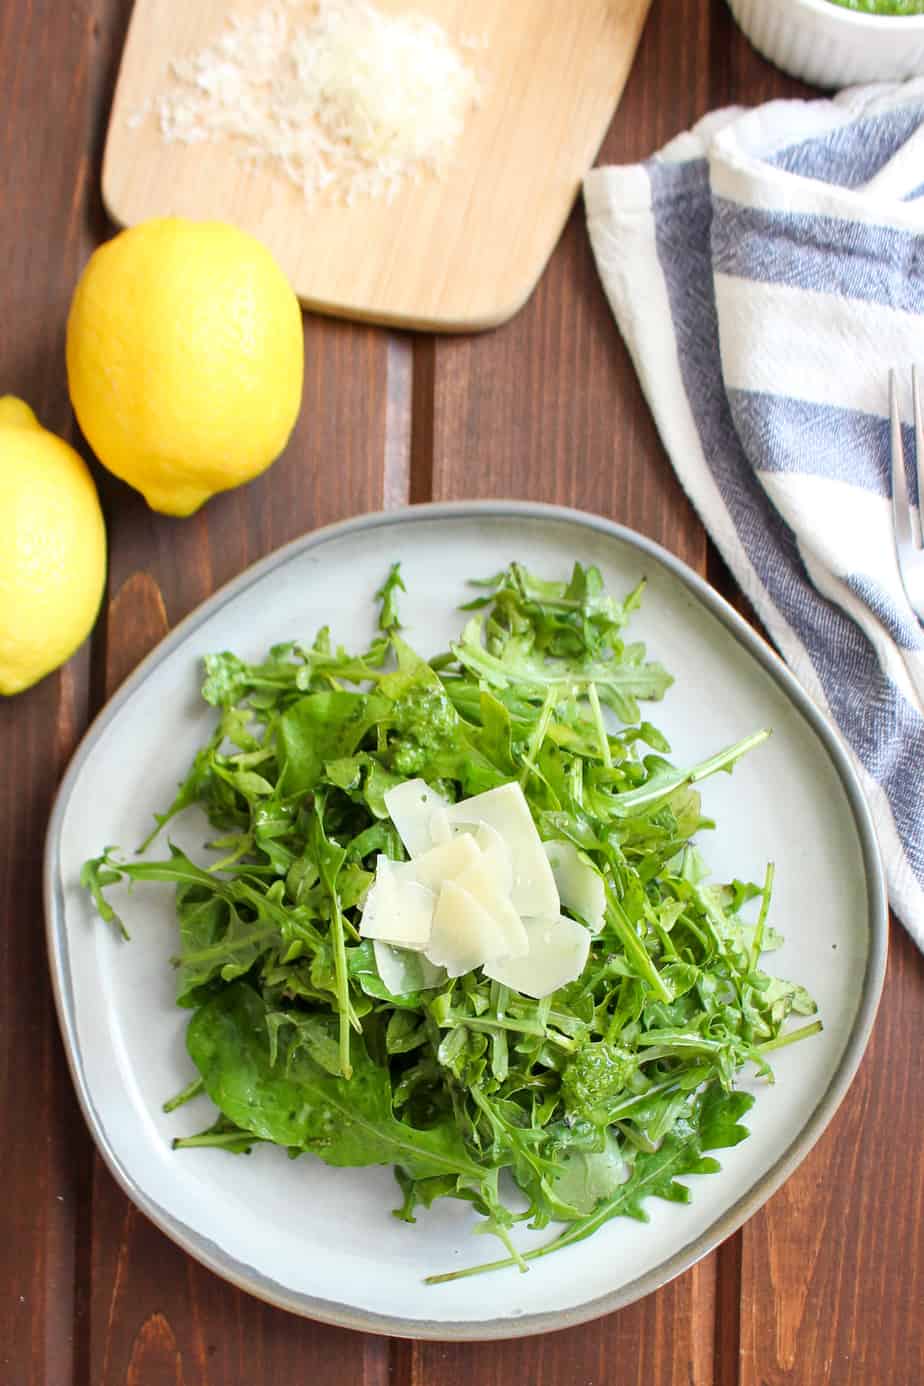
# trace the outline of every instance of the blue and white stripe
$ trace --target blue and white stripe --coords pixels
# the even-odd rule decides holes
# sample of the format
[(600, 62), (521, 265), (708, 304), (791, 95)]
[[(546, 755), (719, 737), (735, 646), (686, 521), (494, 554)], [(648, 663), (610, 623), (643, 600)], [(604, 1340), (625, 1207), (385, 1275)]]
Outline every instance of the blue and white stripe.
[[(852, 755), (876, 818), (894, 907), (920, 946), (924, 948), (924, 632), (905, 599), (897, 570), (891, 526), (886, 372), (924, 358), (924, 81), (851, 92), (834, 101), (773, 103), (755, 111), (716, 112), (645, 165), (593, 170), (584, 184), (589, 230), (604, 285), (678, 475), (728, 564), (796, 676), (840, 732)], [(909, 490), (917, 504), (916, 480), (909, 471)], [(904, 432), (911, 441), (909, 398)]]

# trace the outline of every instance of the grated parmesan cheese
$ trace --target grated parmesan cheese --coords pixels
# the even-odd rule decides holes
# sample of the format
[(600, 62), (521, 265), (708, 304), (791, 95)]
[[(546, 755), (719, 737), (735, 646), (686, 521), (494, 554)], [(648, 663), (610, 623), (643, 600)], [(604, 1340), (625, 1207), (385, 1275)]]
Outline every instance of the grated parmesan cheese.
[[(168, 88), (153, 103), (153, 113), (165, 142), (190, 144), (230, 138), (247, 161), (279, 168), (312, 202), (322, 193), (349, 204), (362, 197), (393, 197), (406, 181), (417, 181), (423, 172), (445, 177), (468, 114), (480, 99), (478, 78), (438, 22), (410, 13), (387, 16), (367, 0), (274, 0), (250, 16), (231, 15), (222, 34), (205, 49), (171, 63)], [(147, 117), (143, 110), (129, 118), (134, 127)]]

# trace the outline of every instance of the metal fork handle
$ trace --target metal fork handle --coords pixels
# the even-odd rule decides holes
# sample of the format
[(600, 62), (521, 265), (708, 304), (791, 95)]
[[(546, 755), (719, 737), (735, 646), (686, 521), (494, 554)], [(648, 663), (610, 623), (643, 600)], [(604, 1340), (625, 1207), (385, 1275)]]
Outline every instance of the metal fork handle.
[(924, 410), (922, 404), (919, 375), (916, 364), (912, 369), (912, 385), (915, 433), (915, 461), (917, 485), (917, 494), (919, 514), (921, 518), (922, 542), (924, 542)]
[[(924, 539), (920, 545), (915, 534), (908, 491), (896, 371), (890, 372), (890, 409), (892, 512), (896, 557), (901, 581), (910, 606), (920, 622), (924, 625)], [(924, 510), (924, 413), (916, 368), (912, 370), (912, 389), (914, 404), (916, 471), (919, 507)]]
[(902, 550), (913, 543), (906, 477), (901, 417), (899, 406), (896, 372), (892, 370), (890, 374), (891, 469), (892, 510), (897, 554), (900, 571), (902, 564)]

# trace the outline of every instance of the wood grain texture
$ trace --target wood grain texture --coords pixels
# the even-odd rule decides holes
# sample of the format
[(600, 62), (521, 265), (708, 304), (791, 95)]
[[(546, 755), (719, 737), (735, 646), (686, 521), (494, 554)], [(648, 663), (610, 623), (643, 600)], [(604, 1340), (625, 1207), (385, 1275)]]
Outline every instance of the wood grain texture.
[(81, 654), (61, 673), (0, 706), (0, 743), (5, 751), (0, 803), (0, 918), (3, 924), (0, 939), (0, 1100), (5, 1116), (0, 1175), (5, 1193), (0, 1205), (0, 1379), (10, 1386), (43, 1386), (47, 1382), (71, 1383), (76, 1231), (88, 1164), (87, 1140), (61, 1050), (45, 956), (41, 872), (44, 831), (54, 789), (85, 722), (87, 699), (87, 658)]
[(401, 1386), (509, 1386), (510, 1382), (542, 1386), (714, 1386), (713, 1348), (714, 1270), (709, 1260), (695, 1267), (680, 1280), (635, 1305), (585, 1326), (535, 1338), (480, 1344), (402, 1344), (396, 1354), (396, 1377)]
[[(7, 1386), (71, 1386), (75, 1305), (75, 1244), (89, 1161), (89, 1144), (62, 1054), (45, 958), (41, 872), (44, 833), (54, 789), (87, 720), (89, 646), (60, 671), (16, 698), (0, 699), (0, 922), (0, 1111), (4, 1116), (0, 1150), (0, 1380)], [(16, 111), (0, 128), (4, 212), (0, 220), (0, 393), (18, 393), (36, 409), (43, 423), (73, 440), (64, 381), (63, 322), (72, 283), (84, 250), (81, 189), (87, 142), (88, 69), (85, 59), (90, 15), (85, 3), (34, 2), (0, 6), (0, 78), (6, 111)], [(51, 89), (48, 71), (58, 73)]]
[(838, 1386), (919, 1386), (924, 1368), (924, 1325), (920, 1310), (924, 1288), (924, 1187), (920, 1166), (921, 1132), (920, 1101), (924, 1086), (924, 1054), (913, 1038), (924, 1004), (924, 960), (900, 926), (893, 924), (889, 965), (878, 1020), (859, 1074), (828, 1131), (796, 1174), (743, 1231), (740, 1386), (800, 1386), (807, 1382)]
[[(309, 206), (298, 189), (272, 170), (245, 168), (229, 140), (208, 147), (208, 178), (203, 177), (203, 145), (165, 144), (153, 113), (138, 125), (131, 116), (161, 97), (170, 60), (197, 52), (220, 36), (227, 13), (251, 14), (263, 0), (197, 0), (138, 0), (118, 87), (103, 172), (104, 199), (111, 214), (121, 225), (170, 214), (231, 219), (266, 241), (288, 273), (302, 302), (324, 311), (415, 328), (476, 329), (502, 323), (518, 310), (536, 283), (606, 129), (629, 70), (650, 0), (587, 0), (571, 5), (549, 0), (423, 0), (414, 8), (442, 23), (452, 37), (484, 39), (487, 47), (468, 56), (480, 77), (482, 101), (469, 117), (450, 175), (443, 181), (427, 176), (401, 190), (393, 201), (366, 199), (357, 210), (323, 199)], [(379, 0), (382, 10), (405, 11), (405, 0)]]
[[(417, 411), (416, 455), (432, 456), (433, 496), (438, 499), (484, 496), (514, 496), (553, 501), (594, 511), (623, 522), (660, 541), (700, 569), (705, 557), (704, 537), (665, 457), (633, 368), (602, 293), (579, 205), (575, 210), (533, 299), (515, 320), (485, 339), (438, 340), (426, 346), (424, 396)], [(628, 162), (642, 157), (689, 124), (705, 109), (708, 66), (708, 30), (703, 6), (694, 0), (655, 7), (647, 24), (629, 83), (600, 154), (600, 162)], [(676, 45), (676, 31), (687, 26), (695, 39), (688, 48)]]

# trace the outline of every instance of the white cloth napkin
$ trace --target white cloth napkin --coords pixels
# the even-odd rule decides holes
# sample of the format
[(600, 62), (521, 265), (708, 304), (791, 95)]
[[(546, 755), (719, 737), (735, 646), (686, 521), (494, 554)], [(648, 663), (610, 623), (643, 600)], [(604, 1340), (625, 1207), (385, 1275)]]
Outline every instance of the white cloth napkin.
[[(893, 906), (917, 942), (924, 949), (924, 633), (905, 597), (898, 573), (891, 526), (887, 370), (924, 361), (924, 80), (901, 86), (855, 89), (833, 100), (777, 102), (749, 111), (730, 109), (711, 114), (644, 165), (594, 169), (584, 182), (588, 228), (604, 286), (678, 476), (732, 572), (803, 687), (838, 730), (852, 757), (876, 820)], [(906, 444), (912, 439), (910, 389), (903, 401)], [(918, 501), (913, 467), (908, 469), (909, 495)]]

